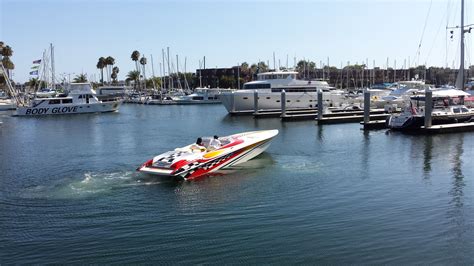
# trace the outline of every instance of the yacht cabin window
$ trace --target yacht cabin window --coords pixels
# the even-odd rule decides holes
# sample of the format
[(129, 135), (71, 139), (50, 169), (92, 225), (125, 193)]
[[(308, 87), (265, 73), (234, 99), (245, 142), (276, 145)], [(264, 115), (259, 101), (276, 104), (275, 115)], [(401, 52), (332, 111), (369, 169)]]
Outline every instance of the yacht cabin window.
[(55, 99), (53, 100), (49, 100), (49, 104), (60, 104), (61, 102), (61, 100)]

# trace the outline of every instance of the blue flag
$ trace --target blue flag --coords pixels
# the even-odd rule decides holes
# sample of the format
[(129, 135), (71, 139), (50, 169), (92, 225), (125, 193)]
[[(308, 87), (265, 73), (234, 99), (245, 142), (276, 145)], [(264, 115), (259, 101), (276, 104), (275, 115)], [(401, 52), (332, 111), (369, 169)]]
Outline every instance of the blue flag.
[(32, 71), (31, 70), (30, 75), (38, 75), (38, 70), (34, 71)]

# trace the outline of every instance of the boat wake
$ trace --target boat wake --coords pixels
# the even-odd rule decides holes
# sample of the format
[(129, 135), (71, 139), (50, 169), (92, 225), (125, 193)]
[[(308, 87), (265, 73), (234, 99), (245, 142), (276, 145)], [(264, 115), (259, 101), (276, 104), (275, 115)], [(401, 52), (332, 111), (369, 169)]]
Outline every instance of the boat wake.
[(134, 186), (144, 186), (155, 185), (171, 181), (154, 177), (144, 176), (134, 171), (121, 171), (123, 172), (99, 173), (90, 172), (84, 174), (78, 178), (73, 177), (61, 179), (54, 183), (49, 185), (41, 185), (29, 187), (24, 190), (21, 196), (23, 198), (38, 198), (61, 199), (69, 199), (91, 197), (112, 193), (115, 190), (122, 189)]

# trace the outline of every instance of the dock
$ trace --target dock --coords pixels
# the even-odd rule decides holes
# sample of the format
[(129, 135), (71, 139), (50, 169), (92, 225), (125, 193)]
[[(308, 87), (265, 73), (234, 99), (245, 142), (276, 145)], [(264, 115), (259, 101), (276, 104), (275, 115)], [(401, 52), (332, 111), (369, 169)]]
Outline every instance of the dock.
[[(344, 115), (342, 116), (327, 117), (325, 115), (324, 117), (317, 119), (317, 123), (320, 124), (331, 124), (344, 123), (348, 123), (359, 122), (364, 121), (364, 115)], [(370, 119), (376, 119), (378, 120), (385, 119), (391, 114), (372, 114), (368, 117), (370, 117)]]

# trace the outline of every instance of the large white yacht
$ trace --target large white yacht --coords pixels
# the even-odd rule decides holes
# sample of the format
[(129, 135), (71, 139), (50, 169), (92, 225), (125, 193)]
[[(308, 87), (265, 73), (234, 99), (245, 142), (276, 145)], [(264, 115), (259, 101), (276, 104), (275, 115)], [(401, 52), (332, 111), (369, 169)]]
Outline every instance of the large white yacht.
[(54, 115), (63, 114), (93, 113), (110, 112), (117, 111), (121, 102), (122, 101), (109, 101), (105, 102), (98, 100), (90, 83), (70, 83), (67, 89), (68, 93), (68, 97), (43, 98), (33, 99), (28, 105), (22, 106), (18, 106), (15, 115), (20, 116)]
[(257, 74), (257, 80), (245, 83), (243, 89), (232, 92), (225, 92), (220, 95), (221, 101), (229, 113), (242, 113), (254, 111), (254, 92), (258, 91), (258, 110), (281, 110), (281, 92), (285, 90), (286, 104), (287, 109), (315, 108), (317, 105), (317, 93), (319, 89), (323, 89), (323, 100), (325, 104), (336, 106), (338, 104), (342, 102), (345, 97), (342, 91), (336, 90), (325, 81), (319, 80), (301, 80), (297, 79), (298, 72), (266, 72)]
[(212, 104), (216, 103), (217, 104), (222, 102), (219, 98), (219, 95), (225, 92), (232, 92), (232, 89), (214, 88), (196, 88), (192, 94), (189, 95), (175, 96), (171, 98), (178, 104)]

